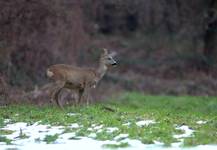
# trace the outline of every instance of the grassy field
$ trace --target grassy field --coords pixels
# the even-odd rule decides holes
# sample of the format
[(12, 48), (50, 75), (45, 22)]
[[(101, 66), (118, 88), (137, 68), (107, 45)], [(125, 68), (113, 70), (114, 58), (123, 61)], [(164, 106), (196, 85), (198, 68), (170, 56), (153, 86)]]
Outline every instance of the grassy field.
[[(65, 130), (61, 133), (52, 135), (48, 135), (43, 139), (34, 139), (40, 141), (44, 141), (49, 144), (55, 141), (61, 134), (66, 133), (74, 132), (75, 136), (70, 138), (73, 140), (79, 140), (79, 137), (90, 137), (90, 133), (95, 135), (91, 138), (101, 141), (108, 140), (113, 140), (120, 141), (121, 144), (108, 144), (103, 146), (112, 148), (119, 147), (127, 147), (131, 145), (126, 142), (121, 142), (127, 137), (118, 137), (119, 134), (126, 135), (130, 139), (136, 139), (140, 141), (144, 144), (153, 144), (160, 141), (164, 146), (168, 147), (172, 146), (172, 143), (176, 143), (182, 140), (182, 146), (194, 146), (206, 144), (217, 144), (217, 97), (201, 97), (181, 96), (177, 97), (173, 96), (152, 96), (135, 93), (126, 93), (120, 97), (112, 99), (103, 103), (98, 103), (93, 105), (76, 107), (72, 106), (69, 106), (63, 111), (56, 107), (52, 106), (48, 106), (40, 107), (28, 105), (10, 106), (0, 108), (0, 142), (4, 142), (7, 144), (13, 143), (13, 139), (8, 139), (6, 135), (13, 133), (13, 131), (1, 129), (8, 124), (19, 122), (25, 122), (30, 125), (40, 121), (40, 124), (48, 124), (54, 126), (63, 126)], [(185, 130), (181, 129), (185, 126), (193, 133), (189, 135), (184, 136)], [(21, 130), (20, 138), (29, 138)], [(73, 124), (77, 124), (80, 128), (69, 128)], [(108, 130), (113, 130), (109, 132)]]

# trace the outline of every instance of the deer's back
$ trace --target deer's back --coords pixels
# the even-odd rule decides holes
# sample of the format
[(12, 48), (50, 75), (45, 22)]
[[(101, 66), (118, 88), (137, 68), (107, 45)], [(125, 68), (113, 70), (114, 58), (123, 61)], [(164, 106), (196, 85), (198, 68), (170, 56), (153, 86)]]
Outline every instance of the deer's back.
[(93, 69), (85, 68), (76, 67), (68, 65), (62, 64), (56, 64), (58, 65), (54, 65), (48, 68), (47, 71), (48, 76), (53, 79), (56, 80), (64, 81), (71, 84), (85, 84), (92, 81), (95, 77), (96, 76), (94, 71)]

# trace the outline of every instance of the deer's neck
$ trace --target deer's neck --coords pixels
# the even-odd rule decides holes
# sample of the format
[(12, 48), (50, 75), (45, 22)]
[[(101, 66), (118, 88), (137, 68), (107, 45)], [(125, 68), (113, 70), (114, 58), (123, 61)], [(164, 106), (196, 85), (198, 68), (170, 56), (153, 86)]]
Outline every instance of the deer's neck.
[(96, 72), (97, 72), (97, 82), (102, 79), (102, 78), (105, 74), (107, 72), (108, 68), (105, 64), (101, 63), (100, 64)]

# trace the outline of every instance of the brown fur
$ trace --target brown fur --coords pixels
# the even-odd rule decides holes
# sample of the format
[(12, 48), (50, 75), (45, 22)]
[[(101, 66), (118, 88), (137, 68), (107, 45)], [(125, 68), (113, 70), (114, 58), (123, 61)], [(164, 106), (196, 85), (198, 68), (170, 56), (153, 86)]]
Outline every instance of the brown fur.
[(106, 49), (104, 49), (104, 53), (101, 55), (99, 68), (95, 69), (88, 68), (84, 68), (76, 67), (64, 64), (59, 64), (51, 66), (47, 69), (47, 76), (52, 79), (56, 82), (56, 85), (52, 93), (52, 100), (55, 100), (58, 106), (62, 107), (62, 106), (59, 101), (58, 96), (60, 92), (63, 88), (66, 88), (71, 89), (77, 91), (78, 95), (78, 99), (76, 103), (84, 103), (84, 99), (88, 105), (89, 101), (88, 94), (89, 93), (89, 89), (97, 87), (96, 86), (96, 85), (106, 72), (108, 67), (114, 65), (116, 65), (116, 61), (113, 60), (112, 56), (108, 53)]
[[(74, 67), (69, 65), (61, 64), (57, 64), (52, 66), (47, 69), (47, 75), (52, 79), (60, 81), (63, 81), (69, 86), (71, 82), (75, 88), (84, 88), (86, 84), (90, 86), (94, 84), (93, 79), (96, 78), (97, 78), (96, 72), (94, 69), (86, 68), (82, 68)], [(51, 75), (51, 76), (48, 75), (52, 74)]]

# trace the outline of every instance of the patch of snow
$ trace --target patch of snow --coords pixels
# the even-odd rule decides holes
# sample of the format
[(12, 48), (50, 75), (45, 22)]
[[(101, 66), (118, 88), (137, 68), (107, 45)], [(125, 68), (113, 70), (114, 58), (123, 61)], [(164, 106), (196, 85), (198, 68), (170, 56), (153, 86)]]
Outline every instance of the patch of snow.
[(6, 124), (10, 122), (12, 120), (8, 119), (5, 119), (4, 122)]
[(116, 144), (116, 142), (114, 141), (97, 141), (90, 138), (85, 137), (79, 140), (66, 140), (64, 139), (57, 142), (59, 144), (51, 144), (39, 143), (41, 144), (33, 143), (26, 143), (25, 146), (17, 145), (1, 145), (1, 150), (9, 148), (12, 149), (14, 148), (15, 149), (30, 150), (28, 149), (35, 150), (39, 150), (37, 149), (44, 150), (58, 150), (62, 149), (67, 150), (75, 149), (84, 150), (89, 149), (100, 150), (104, 149), (102, 147), (102, 145), (107, 144)]
[[(94, 124), (95, 125), (93, 125), (86, 130), (91, 131), (96, 131), (98, 133), (103, 131), (104, 130), (103, 127), (105, 126), (101, 125), (98, 125), (98, 126)], [(108, 127), (104, 129), (107, 131), (106, 132), (112, 133), (113, 132), (118, 130), (118, 128), (116, 127)]]
[(62, 143), (63, 144), (67, 142), (67, 140), (68, 140), (73, 137), (76, 137), (76, 134), (74, 133), (65, 133), (60, 135), (59, 136), (57, 142), (58, 143)]
[[(199, 146), (192, 147), (186, 148), (188, 147), (184, 148), (186, 150), (216, 150), (217, 149), (217, 145), (197, 145)], [(180, 146), (183, 144), (172, 144), (170, 148), (168, 149), (170, 150), (174, 150), (172, 149), (177, 150), (175, 149), (179, 150), (183, 150), (182, 146), (181, 148)]]
[(128, 122), (123, 124), (124, 126), (128, 126), (132, 123)]
[[(217, 145), (198, 145), (200, 146), (196, 146), (195, 149), (196, 150), (216, 150), (217, 149)], [(193, 149), (193, 148), (192, 147), (192, 149)]]
[(96, 133), (90, 133), (88, 136), (88, 137), (93, 138), (95, 138), (97, 136)]
[[(3, 142), (0, 143), (0, 150), (12, 149), (33, 150), (58, 150), (62, 149), (67, 150), (75, 149), (84, 150), (88, 149), (101, 150), (105, 149), (102, 145), (109, 144), (119, 144), (123, 142), (127, 142), (130, 146), (123, 149), (124, 150), (145, 150), (143, 149), (152, 150), (152, 149), (159, 150), (163, 150), (167, 149), (172, 150), (180, 150), (184, 148), (180, 147), (180, 143), (173, 143), (171, 147), (165, 148), (161, 142), (155, 141), (154, 140), (154, 144), (143, 144), (140, 140), (130, 139), (128, 134), (121, 134), (117, 136), (111, 141), (108, 140), (104, 141), (99, 141), (92, 138), (96, 138), (96, 133), (92, 133), (87, 137), (76, 137), (76, 134), (74, 132), (70, 133), (63, 133), (65, 127), (61, 126), (40, 125), (38, 121), (32, 125), (28, 125), (27, 123), (21, 122), (17, 123), (11, 124), (6, 125), (3, 129), (11, 130), (15, 131), (13, 133), (5, 136), (13, 141), (13, 145), (7, 145)], [(59, 134), (58, 139), (54, 143), (48, 144), (46, 142), (42, 141), (46, 135), (53, 135), (55, 134)], [(213, 150), (217, 149), (217, 145), (201, 145), (191, 148), (185, 148), (188, 149), (201, 150), (206, 149)], [(183, 137), (189, 136), (194, 132), (187, 126), (181, 126), (176, 128), (186, 131), (185, 132)], [(30, 137), (25, 139), (21, 139), (17, 138), (20, 133), (20, 128), (23, 133)], [(99, 126), (94, 125), (93, 128), (95, 127), (99, 128)], [(112, 127), (111, 127), (111, 130), (117, 129)], [(100, 129), (102, 129), (102, 125), (101, 125)], [(41, 139), (38, 141), (35, 139)], [(121, 149), (123, 148), (119, 148), (117, 149)], [(120, 140), (122, 141), (115, 141)]]
[(179, 141), (180, 142), (176, 142), (171, 144), (172, 147), (179, 147), (183, 144), (184, 138), (192, 136), (192, 135), (194, 132), (195, 131), (191, 129), (186, 125), (181, 125), (183, 126), (179, 126), (174, 129), (181, 130), (185, 131), (184, 132), (183, 134), (178, 134), (173, 136), (173, 137), (178, 139)]
[(100, 125), (98, 126), (94, 126), (93, 130), (94, 128), (94, 130), (98, 130), (102, 128), (103, 126), (104, 125)]
[(120, 130), (116, 127), (109, 127), (105, 129), (107, 130), (107, 132), (111, 133), (115, 131)]
[[(14, 140), (13, 143), (13, 144), (18, 145), (25, 145), (28, 143), (34, 143), (36, 138), (37, 139), (43, 140), (46, 135), (50, 135), (59, 134), (63, 132), (63, 126), (53, 126), (51, 127), (47, 125), (39, 125), (37, 121), (35, 124), (31, 125), (28, 126), (27, 123), (21, 122), (17, 122), (19, 123), (9, 124), (7, 125), (3, 128), (1, 129), (6, 130), (10, 130), (15, 131), (11, 134), (5, 136), (8, 138)], [(20, 139), (18, 138), (20, 134), (21, 130), (23, 135), (24, 134), (28, 136), (30, 138)]]
[(74, 123), (69, 126), (72, 128), (79, 128), (80, 127), (78, 123)]
[(164, 143), (154, 140), (154, 144), (158, 145), (159, 146), (163, 146), (164, 144)]
[(136, 125), (141, 127), (144, 126), (148, 126), (148, 125), (156, 123), (154, 120), (144, 120), (136, 122)]
[(174, 134), (174, 138), (184, 138), (189, 137), (193, 134), (194, 130), (190, 129), (187, 125), (183, 125), (175, 128), (178, 130), (182, 130), (185, 132), (183, 134), (175, 135)]
[(67, 116), (74, 116), (78, 115), (78, 113), (67, 113)]
[(96, 131), (98, 133), (103, 131), (103, 129), (100, 129)]
[[(28, 143), (28, 144), (24, 146), (10, 145), (1, 145), (0, 149), (3, 150), (10, 148), (11, 149), (15, 149), (30, 150), (28, 149), (35, 150), (39, 150), (37, 149), (44, 150), (60, 150), (62, 149), (67, 150), (76, 149), (83, 150), (92, 149), (97, 150), (101, 150), (106, 149), (102, 147), (102, 145), (107, 144), (118, 144), (118, 142), (112, 141), (98, 141), (88, 138), (83, 138), (79, 140), (69, 140), (63, 144), (46, 144)], [(162, 147), (161, 145), (151, 144), (143, 144), (138, 140), (128, 140), (124, 141), (127, 142), (131, 145), (130, 147), (122, 148), (117, 148), (120, 150), (120, 149), (125, 150), (154, 150), (182, 150), (184, 149), (180, 147), (172, 148), (174, 147)], [(191, 148), (184, 148), (186, 150), (216, 150), (216, 146), (210, 145), (202, 145)]]
[(94, 129), (90, 127), (86, 130), (89, 131), (93, 131)]
[(130, 135), (126, 134), (120, 134), (113, 139), (115, 140), (124, 139), (128, 137)]
[(207, 122), (208, 121), (204, 121), (201, 120), (196, 122), (198, 124), (206, 124)]
[(179, 142), (171, 143), (171, 146), (174, 147), (178, 148), (179, 147), (183, 144), (183, 139), (180, 139)]
[(98, 126), (96, 124), (92, 124), (91, 127), (93, 127)]

